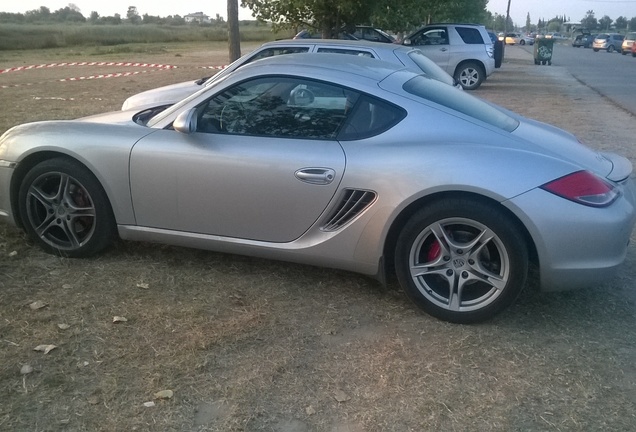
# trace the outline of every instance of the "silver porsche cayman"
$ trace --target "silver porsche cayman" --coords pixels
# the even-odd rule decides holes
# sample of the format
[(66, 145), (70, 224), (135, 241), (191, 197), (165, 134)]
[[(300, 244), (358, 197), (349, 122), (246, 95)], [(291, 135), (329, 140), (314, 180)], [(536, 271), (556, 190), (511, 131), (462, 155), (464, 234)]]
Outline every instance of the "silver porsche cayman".
[(116, 239), (149, 241), (338, 268), (373, 276), (384, 282), (392, 273), (415, 304), (440, 319), (462, 323), (485, 320), (510, 305), (525, 285), (530, 263), (536, 263), (543, 290), (562, 290), (604, 283), (624, 260), (635, 218), (631, 163), (621, 156), (590, 150), (568, 132), (521, 117), (403, 66), (355, 56), (290, 54), (260, 60), (248, 64), (165, 110), (122, 111), (69, 121), (37, 122), (14, 127), (0, 137), (0, 217), (23, 228), (46, 252), (71, 257), (82, 257), (98, 253)]

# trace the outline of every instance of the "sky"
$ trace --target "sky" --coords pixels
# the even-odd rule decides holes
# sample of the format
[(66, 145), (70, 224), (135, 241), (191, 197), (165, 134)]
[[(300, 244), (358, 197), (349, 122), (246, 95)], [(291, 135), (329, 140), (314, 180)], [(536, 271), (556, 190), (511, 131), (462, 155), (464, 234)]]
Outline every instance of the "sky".
[[(129, 6), (135, 6), (139, 14), (165, 17), (169, 15), (177, 15), (184, 16), (190, 13), (201, 12), (213, 18), (218, 14), (223, 17), (227, 18), (227, 11), (226, 0), (182, 0), (175, 2), (156, 0), (36, 0), (24, 0), (16, 1), (2, 0), (0, 7), (0, 12), (22, 13), (45, 6), (54, 11), (65, 7), (72, 3), (79, 7), (82, 14), (87, 18), (94, 10), (102, 16), (112, 16), (117, 13), (125, 17)], [(513, 21), (519, 26), (524, 26), (528, 12), (532, 23), (536, 24), (539, 19), (547, 19), (564, 15), (577, 23), (583, 18), (588, 10), (593, 10), (597, 19), (607, 15), (614, 20), (619, 16), (623, 16), (629, 19), (636, 16), (636, 0), (511, 0), (510, 14)], [(487, 8), (490, 12), (505, 15), (507, 6), (509, 0), (489, 0)], [(251, 12), (247, 9), (240, 8), (239, 18), (243, 20), (252, 19)]]
[[(593, 10), (596, 18), (599, 19), (606, 15), (614, 20), (620, 16), (630, 19), (636, 16), (636, 0), (510, 0), (510, 15), (514, 23), (521, 27), (525, 26), (527, 14), (530, 13), (531, 24), (537, 24), (539, 19), (548, 20), (557, 16), (565, 16), (572, 22), (580, 22), (585, 16), (588, 10)], [(508, 3), (508, 0), (489, 0), (487, 8), (493, 14), (497, 13), (505, 16)]]

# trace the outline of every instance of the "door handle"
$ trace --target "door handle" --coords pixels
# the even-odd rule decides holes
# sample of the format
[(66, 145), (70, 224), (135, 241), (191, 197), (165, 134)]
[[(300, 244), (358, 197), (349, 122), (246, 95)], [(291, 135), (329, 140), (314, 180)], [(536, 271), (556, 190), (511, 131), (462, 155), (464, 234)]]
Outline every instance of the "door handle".
[(312, 184), (322, 185), (326, 185), (331, 183), (335, 178), (335, 170), (327, 168), (305, 168), (295, 171), (295, 177), (301, 181)]

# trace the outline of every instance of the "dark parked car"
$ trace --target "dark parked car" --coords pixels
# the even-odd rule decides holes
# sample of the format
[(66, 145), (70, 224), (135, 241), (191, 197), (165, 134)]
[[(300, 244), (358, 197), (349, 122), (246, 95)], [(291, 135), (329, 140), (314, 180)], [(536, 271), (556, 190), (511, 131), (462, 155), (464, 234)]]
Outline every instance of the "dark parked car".
[(396, 39), (392, 36), (384, 31), (383, 30), (368, 26), (356, 26), (353, 35), (357, 38), (361, 40), (365, 40), (377, 42), (390, 43), (397, 43)]
[(495, 68), (500, 68), (503, 60), (503, 41), (500, 41), (495, 33), (491, 31), (488, 31), (488, 34), (494, 46), (494, 50)]
[(572, 43), (573, 48), (574, 47), (582, 47), (587, 48), (591, 47), (591, 46), (596, 35), (588, 34), (581, 34), (576, 36)]
[[(340, 33), (338, 38), (345, 40), (363, 40), (387, 43), (396, 43), (395, 38), (382, 30), (368, 26), (357, 26), (351, 31), (346, 31), (344, 28)], [(293, 39), (321, 39), (322, 35), (319, 33), (313, 33), (306, 29), (296, 34)]]

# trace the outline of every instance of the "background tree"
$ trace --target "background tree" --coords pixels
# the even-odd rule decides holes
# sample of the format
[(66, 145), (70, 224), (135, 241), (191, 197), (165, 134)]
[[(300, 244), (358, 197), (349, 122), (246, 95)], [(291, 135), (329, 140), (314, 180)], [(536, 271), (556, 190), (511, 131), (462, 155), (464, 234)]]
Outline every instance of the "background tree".
[(227, 21), (228, 31), (228, 42), (229, 58), (230, 62), (234, 61), (241, 57), (239, 24), (238, 15), (238, 0), (227, 0), (228, 22)]
[(620, 16), (615, 20), (615, 26), (617, 30), (624, 30), (627, 28), (628, 22), (626, 17)]
[(600, 18), (598, 22), (600, 29), (605, 30), (609, 30), (611, 25), (613, 21), (609, 16), (605, 15), (601, 19)]
[(128, 8), (126, 17), (129, 22), (133, 24), (137, 24), (140, 23), (141, 19), (136, 7), (134, 6), (129, 6)]
[(242, 5), (250, 9), (258, 20), (272, 22), (275, 30), (309, 28), (317, 31), (325, 38), (337, 37), (342, 28), (350, 29), (357, 25), (372, 25), (398, 32), (406, 31), (432, 21), (441, 22), (486, 22), (488, 15), (486, 9), (487, 0), (368, 0), (364, 1), (358, 0), (242, 0)]
[(636, 17), (632, 17), (628, 22), (628, 29), (631, 31), (636, 31)]
[(582, 27), (586, 29), (591, 31), (596, 29), (598, 25), (598, 22), (596, 18), (593, 10), (588, 10), (586, 13), (585, 17), (581, 20)]
[(528, 11), (526, 19), (525, 30), (526, 32), (530, 32), (532, 27), (531, 22), (531, 20), (529, 12)]

